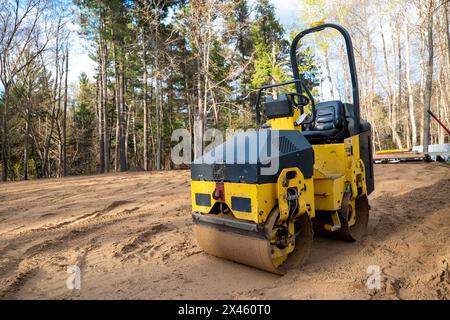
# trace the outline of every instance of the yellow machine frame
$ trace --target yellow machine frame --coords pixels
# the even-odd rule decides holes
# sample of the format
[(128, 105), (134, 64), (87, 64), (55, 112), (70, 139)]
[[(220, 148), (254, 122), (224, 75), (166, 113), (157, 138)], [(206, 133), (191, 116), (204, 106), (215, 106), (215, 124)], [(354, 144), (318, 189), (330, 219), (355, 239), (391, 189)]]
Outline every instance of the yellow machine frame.
[[(289, 187), (297, 187), (301, 196), (301, 213), (305, 212), (303, 208), (307, 208), (308, 214), (312, 219), (315, 215), (315, 210), (330, 211), (336, 211), (342, 208), (342, 200), (345, 192), (351, 192), (351, 204), (358, 197), (367, 194), (365, 179), (364, 166), (359, 154), (359, 136), (356, 135), (346, 139), (344, 143), (333, 144), (313, 145), (315, 157), (314, 174), (312, 179), (304, 179), (302, 174), (298, 168), (287, 168), (282, 171), (278, 183), (255, 184), (235, 183), (224, 182), (225, 196), (225, 203), (231, 204), (231, 197), (245, 197), (251, 199), (251, 213), (235, 210), (231, 213), (236, 219), (262, 223), (266, 221), (267, 217), (275, 206), (280, 205), (281, 216), (283, 213), (283, 195)], [(191, 181), (191, 188), (192, 208), (194, 212), (208, 214), (217, 201), (212, 196), (217, 184), (213, 181)], [(202, 193), (211, 195), (211, 206), (197, 205), (195, 198), (195, 193)], [(282, 180), (287, 171), (295, 171), (299, 178), (290, 180), (287, 187), (282, 187)]]
[[(295, 55), (298, 42), (304, 34), (319, 31), (326, 27), (337, 29), (343, 34), (346, 41), (352, 75), (354, 110), (354, 129), (355, 134), (345, 138), (321, 140), (316, 144), (309, 140), (309, 154), (303, 159), (309, 159), (313, 152), (314, 162), (303, 172), (308, 172), (308, 179), (302, 172), (303, 164), (297, 163), (298, 167), (283, 168), (274, 182), (268, 183), (223, 182), (215, 177), (208, 181), (203, 180), (203, 170), (191, 184), (192, 208), (197, 240), (205, 251), (214, 255), (257, 267), (275, 273), (281, 273), (279, 268), (297, 246), (305, 251), (296, 260), (303, 262), (311, 247), (314, 221), (314, 229), (337, 238), (354, 241), (360, 238), (366, 231), (368, 218), (368, 191), (364, 161), (371, 160), (370, 137), (367, 132), (371, 129), (361, 130), (356, 71), (351, 43), (348, 33), (340, 26), (320, 23), (315, 27), (297, 35), (291, 47), (291, 57), (294, 73), (294, 81), (264, 87), (260, 89), (256, 104), (257, 122), (260, 122), (259, 103), (262, 90), (282, 85), (296, 84), (296, 92), (287, 94), (297, 96), (299, 100), (305, 98), (307, 102), (286, 113), (281, 105), (281, 112), (268, 116), (267, 127), (280, 131), (302, 131), (303, 108), (312, 98), (311, 92), (304, 88), (310, 99), (300, 94), (302, 86), (298, 73)], [(245, 198), (247, 206), (241, 211), (232, 206), (233, 198)], [(373, 176), (369, 175), (370, 190), (373, 191)], [(363, 148), (364, 162), (361, 157), (361, 146)], [(197, 201), (198, 194), (205, 200)]]

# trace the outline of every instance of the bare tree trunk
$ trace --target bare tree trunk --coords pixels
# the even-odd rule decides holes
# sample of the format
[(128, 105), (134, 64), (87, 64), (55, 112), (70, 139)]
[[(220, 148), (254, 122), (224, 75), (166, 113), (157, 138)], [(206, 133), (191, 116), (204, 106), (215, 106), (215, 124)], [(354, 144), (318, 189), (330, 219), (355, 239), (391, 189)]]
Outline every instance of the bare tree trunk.
[(103, 56), (101, 53), (101, 39), (99, 39), (98, 50), (98, 65), (100, 66), (98, 70), (97, 86), (97, 119), (98, 123), (97, 125), (98, 135), (99, 157), (99, 172), (104, 174), (105, 170), (105, 158), (104, 139), (103, 116), (104, 103), (103, 92), (103, 77), (104, 75), (102, 71), (103, 60)]
[[(124, 68), (125, 58), (123, 44), (124, 40), (123, 35), (116, 33), (114, 28), (112, 28), (112, 46), (115, 68), (116, 91), (117, 117), (116, 140), (116, 150), (115, 169), (123, 172), (127, 170), (126, 146), (125, 139), (126, 132), (125, 123), (125, 114), (126, 110), (125, 101), (125, 81)], [(120, 16), (123, 16), (124, 12), (119, 12)]]
[[(219, 116), (216, 103), (215, 103), (213, 91), (209, 89), (210, 83), (210, 79), (209, 74), (211, 58), (212, 29), (211, 21), (212, 17), (211, 10), (207, 10), (207, 15), (205, 25), (206, 25), (207, 35), (205, 41), (203, 57), (203, 61), (204, 85), (204, 114), (207, 115), (208, 97), (210, 94), (212, 98), (212, 105), (214, 113), (214, 125), (218, 125), (217, 124), (219, 120)], [(206, 116), (205, 121), (202, 127), (206, 128)], [(273, 46), (272, 55), (273, 55), (275, 50), (275, 46)], [(275, 58), (271, 61), (275, 62)]]
[(424, 123), (423, 146), (423, 152), (428, 154), (428, 147), (430, 140), (430, 116), (428, 112), (431, 108), (432, 90), (433, 64), (434, 53), (433, 48), (433, 12), (434, 4), (433, 0), (429, 0), (427, 23), (427, 35), (428, 57), (426, 73), (425, 93), (424, 116)]
[[(447, 42), (447, 49), (448, 61), (450, 64), (450, 29), (449, 18), (448, 7), (450, 2), (447, 0), (445, 4), (443, 4), (444, 8), (445, 22), (445, 30)], [(448, 75), (448, 81), (450, 81), (450, 75), (448, 72), (447, 77)]]
[(115, 172), (119, 171), (119, 111), (119, 106), (118, 87), (118, 83), (116, 79), (115, 84), (115, 103), (116, 119), (115, 138), (115, 163), (114, 161), (115, 167)]
[[(204, 128), (203, 126), (204, 122), (204, 118), (202, 98), (202, 89), (201, 72), (198, 72), (197, 77), (197, 114), (195, 115), (194, 128), (194, 159), (198, 158), (202, 155), (203, 141), (203, 136)], [(201, 63), (200, 58), (198, 58), (199, 64), (197, 67), (200, 69)]]
[(58, 97), (58, 106), (56, 114), (56, 127), (59, 141), (58, 146), (58, 164), (57, 177), (61, 177), (62, 175), (63, 153), (62, 155), (63, 150), (62, 145), (62, 136), (60, 120), (61, 107), (62, 95), (62, 86), (64, 73), (65, 63), (65, 55), (63, 52), (60, 70), (59, 80)]
[(68, 92), (68, 64), (69, 58), (68, 47), (66, 46), (66, 61), (65, 72), (66, 70), (65, 77), (64, 102), (62, 130), (62, 135), (63, 139), (62, 143), (63, 151), (63, 167), (62, 174), (63, 176), (67, 176), (67, 140), (66, 142), (67, 134), (67, 114)]
[[(395, 99), (393, 95), (393, 90), (394, 90), (395, 92), (395, 88), (393, 89), (392, 84), (391, 76), (388, 59), (387, 56), (387, 51), (385, 39), (383, 30), (382, 32), (381, 30), (381, 35), (383, 50), (383, 58), (385, 69), (386, 76), (387, 80), (387, 88), (388, 110), (389, 126), (391, 129), (393, 139), (396, 132), (393, 123), (393, 119), (395, 104)], [(381, 24), (379, 28), (382, 28)]]
[[(389, 128), (391, 129), (392, 139), (398, 148), (402, 148), (402, 142), (399, 135), (397, 131), (397, 118), (395, 108), (395, 97), (396, 99), (395, 90), (395, 84), (393, 88), (392, 83), (391, 74), (389, 66), (388, 57), (385, 39), (383, 29), (381, 32), (381, 40), (383, 48), (383, 59), (387, 82), (388, 115), (389, 121)], [(399, 47), (399, 59), (401, 58), (400, 51)], [(400, 97), (398, 102), (401, 102)], [(380, 26), (381, 30), (382, 28), (381, 24)], [(400, 74), (399, 79), (400, 81)]]
[(126, 133), (125, 122), (125, 84), (124, 75), (123, 56), (121, 56), (119, 60), (119, 112), (118, 116), (119, 122), (119, 147), (120, 171), (126, 171), (127, 169), (126, 147), (125, 138)]
[(100, 69), (99, 71), (96, 85), (97, 91), (96, 89), (97, 97), (97, 106), (96, 110), (97, 116), (98, 143), (99, 149), (99, 171), (100, 173), (104, 173), (104, 147), (103, 149), (104, 143), (103, 136), (102, 117), (103, 103), (103, 99), (102, 95), (103, 91), (101, 87), (102, 79), (102, 75)]
[(8, 155), (7, 151), (8, 145), (8, 141), (7, 137), (8, 133), (7, 120), (9, 105), (9, 87), (5, 87), (4, 89), (3, 102), (3, 106), (2, 129), (2, 181), (7, 181), (8, 165)]
[(24, 170), (24, 180), (28, 180), (28, 172), (29, 152), (29, 144), (30, 128), (30, 124), (31, 118), (30, 111), (32, 108), (31, 103), (32, 105), (32, 86), (31, 75), (29, 75), (27, 83), (27, 105), (25, 109), (25, 127), (24, 148), (24, 164), (23, 162)]
[(342, 70), (344, 78), (345, 86), (345, 94), (344, 92), (345, 98), (341, 100), (347, 102), (351, 102), (352, 100), (350, 93), (350, 79), (348, 67), (346, 67), (348, 64), (348, 60), (347, 62), (344, 46), (344, 44), (340, 44), (342, 45), (339, 45), (339, 58), (342, 66)]
[(155, 166), (157, 171), (161, 170), (161, 125), (162, 94), (161, 89), (160, 71), (158, 45), (158, 40), (156, 38), (155, 43), (156, 50), (155, 63), (154, 62), (156, 73), (156, 89), (155, 93), (156, 97), (156, 153)]
[[(368, 93), (367, 98), (368, 96), (368, 102), (366, 106), (367, 110), (367, 120), (371, 123), (373, 123), (373, 115), (375, 95), (375, 73), (374, 50), (372, 36), (369, 27), (369, 23), (368, 19), (369, 19), (367, 12), (367, 4), (365, 0), (364, 2), (363, 10), (363, 14), (365, 21), (365, 39), (367, 44), (368, 58), (368, 64), (367, 64), (370, 77), (370, 85), (371, 86), (367, 85)], [(369, 81), (369, 77), (367, 77), (367, 81)]]
[(405, 132), (406, 142), (406, 146), (408, 149), (409, 151), (411, 148), (411, 138), (410, 127), (408, 118), (404, 117), (403, 126), (404, 124)]
[(133, 143), (133, 152), (134, 164), (136, 168), (139, 164), (138, 163), (137, 148), (137, 144), (136, 127), (135, 112), (135, 108), (133, 108), (131, 116), (132, 127)]
[(108, 128), (108, 99), (107, 76), (107, 72), (108, 50), (106, 41), (103, 35), (105, 32), (105, 22), (103, 14), (101, 14), (100, 19), (100, 34), (98, 46), (99, 46), (99, 62), (100, 94), (101, 100), (100, 107), (99, 120), (101, 125), (102, 131), (101, 133), (102, 139), (98, 141), (101, 143), (100, 148), (102, 154), (100, 157), (102, 161), (101, 168), (102, 172), (109, 172), (110, 168), (110, 136)]
[(326, 49), (325, 58), (325, 64), (327, 75), (328, 80), (330, 85), (330, 98), (332, 99), (336, 99), (335, 95), (334, 94), (334, 88), (333, 81), (331, 75), (331, 71), (329, 61), (329, 51), (330, 50)]
[[(419, 65), (420, 63), (420, 92), (419, 94), (422, 107), (422, 110), (425, 103), (425, 98), (424, 94), (425, 88), (425, 63), (424, 61), (426, 41), (425, 37), (421, 31), (420, 34), (420, 46), (419, 50), (420, 60)], [(420, 111), (420, 119), (419, 142), (423, 144), (424, 126), (425, 121), (424, 118), (424, 113)]]
[(150, 85), (150, 91), (149, 100), (150, 102), (148, 111), (149, 121), (150, 138), (151, 148), (152, 152), (150, 157), (149, 155), (149, 164), (150, 170), (154, 169), (155, 167), (156, 146), (155, 137), (155, 131), (153, 123), (153, 116), (150, 108), (153, 103), (154, 91), (153, 84), (153, 80), (152, 78)]
[[(42, 177), (47, 177), (50, 175), (49, 158), (49, 154), (54, 126), (55, 120), (55, 115), (57, 103), (57, 96), (59, 81), (58, 83), (59, 77), (59, 39), (61, 27), (61, 17), (58, 22), (57, 33), (56, 38), (55, 61), (55, 79), (54, 83), (53, 94), (50, 102), (52, 107), (50, 123), (50, 129), (48, 133), (46, 142), (44, 146), (44, 153), (42, 169), (41, 174)], [(47, 124), (46, 127), (47, 130)]]
[[(440, 99), (437, 99), (438, 103), (436, 104), (438, 109), (437, 111), (437, 115), (439, 119), (444, 119), (444, 113), (443, 109), (449, 104), (446, 101), (446, 97), (445, 90), (443, 82), (444, 75), (441, 69), (440, 75), (438, 79), (439, 95)], [(438, 143), (440, 144), (444, 144), (445, 142), (445, 133), (443, 129), (440, 125), (437, 126), (438, 132)], [(444, 108), (441, 108), (440, 105), (444, 105)]]
[(30, 121), (30, 117), (27, 111), (25, 125), (25, 130), (24, 149), (24, 180), (28, 180), (28, 167), (29, 155), (28, 151), (29, 139), (29, 134), (30, 128), (29, 130)]
[(129, 138), (131, 119), (131, 115), (133, 106), (131, 105), (126, 112), (125, 129), (125, 148), (126, 152), (125, 152), (127, 164), (130, 163), (128, 152), (129, 148), (128, 147), (129, 142)]
[(144, 134), (143, 132), (144, 138), (144, 170), (149, 172), (149, 152), (148, 148), (149, 144), (148, 127), (149, 127), (148, 102), (148, 86), (147, 57), (147, 44), (145, 35), (145, 31), (143, 29), (142, 33), (143, 49), (143, 94), (144, 128), (143, 126)]
[[(192, 121), (192, 99), (190, 99), (189, 86), (188, 82), (188, 78), (186, 74), (187, 73), (185, 69), (185, 83), (184, 94), (185, 100), (187, 104), (188, 114), (188, 124), (190, 136), (192, 138), (193, 131), (192, 126), (193, 128)], [(190, 162), (193, 159), (189, 159)]]
[(397, 109), (401, 111), (402, 99), (402, 65), (401, 42), (401, 28), (399, 24), (397, 35), (398, 35), (397, 40), (398, 67), (398, 94), (397, 98), (398, 98), (397, 106), (393, 103), (392, 114), (392, 120), (391, 125), (392, 133), (394, 141), (399, 149), (403, 148), (402, 147), (402, 142), (400, 136), (397, 131), (397, 126), (398, 128), (397, 121), (398, 121), (397, 116)]
[[(450, 109), (449, 82), (449, 72), (448, 70), (450, 61), (449, 56), (444, 53), (449, 52), (448, 47), (449, 44), (446, 36), (449, 35), (441, 28), (443, 27), (447, 29), (445, 24), (442, 20), (442, 26), (437, 18), (436, 25), (436, 31), (438, 39), (439, 44), (437, 45), (439, 54), (439, 75), (437, 78), (437, 83), (438, 85), (440, 98), (436, 104), (437, 108), (436, 113), (443, 123), (449, 124), (450, 120), (446, 115), (446, 110)], [(444, 130), (439, 124), (438, 127), (438, 143), (442, 144), (445, 143), (446, 132)], [(445, 4), (441, 3), (444, 5), (444, 15), (443, 20), (446, 19)]]
[[(102, 81), (101, 83), (103, 103), (102, 116), (103, 135), (104, 163), (104, 168), (107, 173), (110, 169), (110, 146), (108, 126), (108, 98), (107, 75), (107, 70), (108, 50), (107, 45), (105, 39), (102, 38), (100, 43), (101, 45), (100, 51), (101, 53), (101, 77)], [(104, 30), (104, 23), (102, 20), (102, 27)]]
[(408, 21), (405, 16), (404, 29), (406, 54), (405, 52), (406, 66), (406, 79), (408, 91), (408, 98), (409, 114), (411, 129), (411, 138), (412, 146), (417, 146), (417, 130), (415, 117), (414, 110), (414, 100), (412, 87), (411, 83), (410, 68), (411, 70), (410, 63), (410, 57), (409, 34)]
[(48, 132), (46, 142), (44, 146), (43, 164), (41, 174), (42, 177), (49, 177), (51, 173), (50, 171), (51, 169), (49, 165), (49, 155), (51, 144), (54, 129), (55, 121), (56, 103), (57, 102), (53, 103), (52, 109), (50, 117), (50, 128)]

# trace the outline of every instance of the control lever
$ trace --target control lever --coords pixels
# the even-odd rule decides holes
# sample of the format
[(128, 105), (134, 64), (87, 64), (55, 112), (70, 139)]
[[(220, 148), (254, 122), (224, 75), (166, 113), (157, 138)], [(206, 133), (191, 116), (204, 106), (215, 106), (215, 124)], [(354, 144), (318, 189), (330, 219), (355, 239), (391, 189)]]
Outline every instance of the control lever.
[(306, 118), (307, 119), (309, 115), (310, 114), (304, 113), (300, 115), (295, 122), (294, 121), (295, 126), (299, 126), (306, 123), (310, 123), (309, 122), (305, 122)]

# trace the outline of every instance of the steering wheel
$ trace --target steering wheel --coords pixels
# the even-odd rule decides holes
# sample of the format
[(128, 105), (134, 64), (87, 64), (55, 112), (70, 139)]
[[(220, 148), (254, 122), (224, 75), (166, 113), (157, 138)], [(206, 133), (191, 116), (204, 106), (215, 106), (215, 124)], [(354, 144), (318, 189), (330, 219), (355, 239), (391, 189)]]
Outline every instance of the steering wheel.
[[(315, 117), (315, 103), (314, 98), (310, 91), (303, 81), (300, 81), (300, 87), (303, 88), (307, 96), (304, 95), (297, 92), (294, 92), (287, 95), (295, 96), (299, 97), (299, 99), (298, 103), (295, 103), (295, 98), (293, 104), (300, 108), (302, 112), (302, 114), (299, 119), (296, 120), (295, 123), (297, 126), (301, 126), (303, 131), (304, 129), (305, 131), (305, 125), (311, 124), (314, 121)], [(311, 114), (307, 115), (303, 117), (301, 116), (305, 115), (304, 110), (304, 106), (305, 106), (309, 103), (311, 103), (312, 110)], [(306, 119), (309, 118), (309, 120)]]
[[(292, 101), (295, 106), (298, 107), (303, 107), (309, 104), (310, 103), (310, 99), (306, 96), (302, 94), (295, 92), (291, 92), (286, 94), (291, 97), (292, 97)], [(295, 101), (295, 97), (299, 98), (297, 99), (299, 100)]]

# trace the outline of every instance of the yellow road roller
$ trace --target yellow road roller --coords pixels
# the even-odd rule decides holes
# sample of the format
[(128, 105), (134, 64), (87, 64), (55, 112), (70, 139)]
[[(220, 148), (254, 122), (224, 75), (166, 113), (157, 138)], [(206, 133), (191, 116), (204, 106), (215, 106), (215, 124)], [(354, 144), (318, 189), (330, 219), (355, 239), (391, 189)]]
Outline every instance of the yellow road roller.
[[(194, 231), (196, 239), (201, 248), (209, 254), (278, 274), (284, 274), (287, 270), (301, 266), (309, 256), (314, 235), (334, 238), (349, 241), (357, 241), (366, 233), (369, 216), (368, 196), (374, 189), (371, 125), (360, 117), (358, 81), (352, 44), (349, 33), (340, 25), (326, 23), (317, 25), (298, 34), (291, 44), (290, 53), (293, 81), (268, 85), (259, 89), (256, 101), (256, 129), (239, 132), (191, 163), (191, 190)], [(303, 36), (331, 28), (341, 36), (345, 44), (352, 90), (352, 103), (335, 100), (318, 102), (300, 72), (300, 64), (297, 58), (299, 44)], [(266, 93), (284, 88), (291, 90), (275, 97)]]

